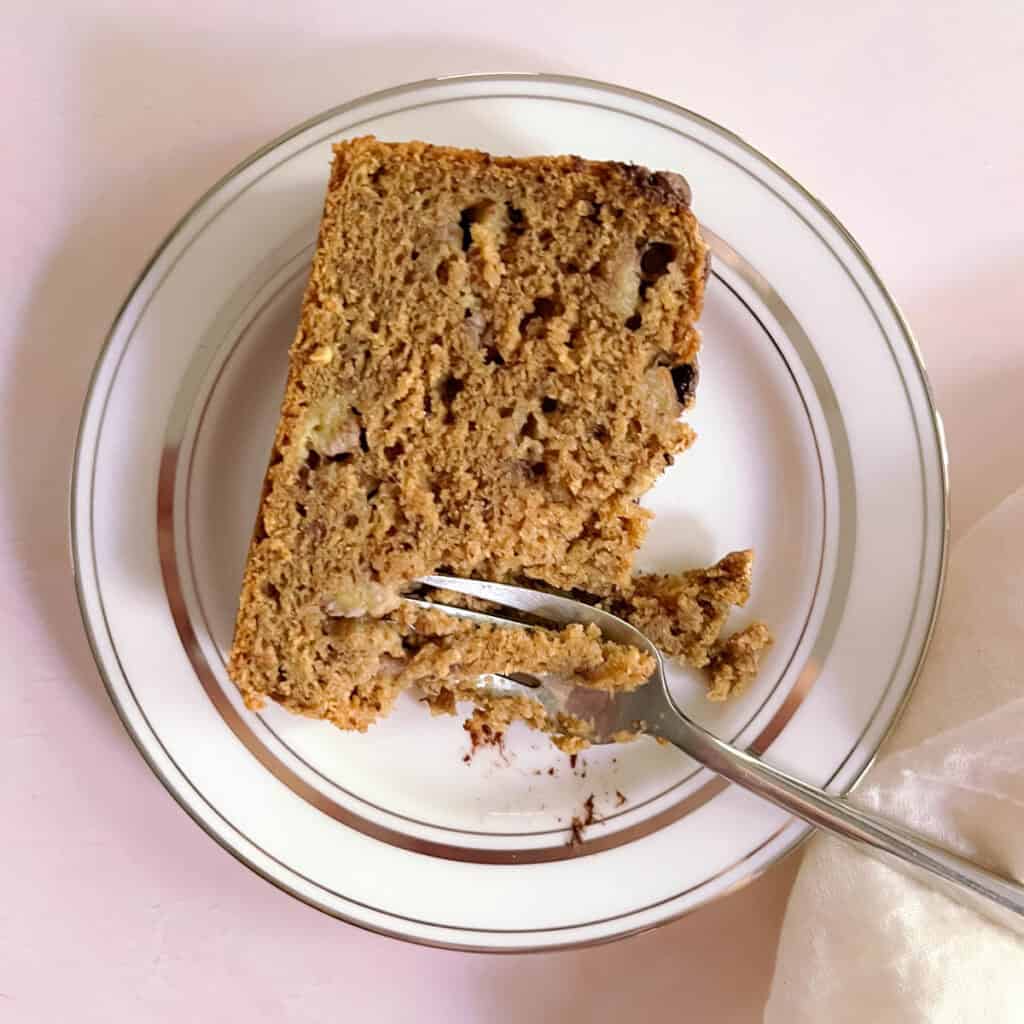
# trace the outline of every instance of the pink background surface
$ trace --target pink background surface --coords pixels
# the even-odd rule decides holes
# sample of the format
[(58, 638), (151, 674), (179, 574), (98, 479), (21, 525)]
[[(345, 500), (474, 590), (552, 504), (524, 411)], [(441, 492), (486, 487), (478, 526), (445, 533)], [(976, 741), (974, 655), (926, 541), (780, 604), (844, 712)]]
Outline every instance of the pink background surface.
[(693, 108), (750, 139), (824, 199), (864, 245), (907, 315), (925, 353), (950, 438), (956, 536), (1024, 480), (1019, 410), (1024, 392), (1024, 313), (1019, 284), (1024, 227), (1024, 151), (1020, 99), (1024, 86), (1024, 8), (1013, 0), (960, 3), (796, 3), (786, 12), (757, 0), (637, 5), (529, 0), (499, 6), (454, 0), (425, 4), (213, 0), (205, 4), (111, 0), (84, 5), (17, 1), (4, 7), (0, 98), (4, 151), (0, 169), (0, 388), (0, 553), (4, 712), (0, 720), (0, 1021), (185, 1021), (230, 1017), (258, 1022), (357, 1020), (475, 1021), (612, 1020), (652, 1015), (745, 1023), (760, 1019), (795, 859), (710, 908), (647, 935), (592, 950), (521, 957), (474, 956), (412, 947), (340, 924), (290, 899), (238, 865), (188, 820), (138, 756), (109, 705), (81, 632), (66, 555), (66, 478), (84, 384), (109, 322), (144, 260), (197, 195), (250, 151), (308, 115), (371, 90), (420, 77), (470, 71), (545, 70), (596, 77), (653, 92)]

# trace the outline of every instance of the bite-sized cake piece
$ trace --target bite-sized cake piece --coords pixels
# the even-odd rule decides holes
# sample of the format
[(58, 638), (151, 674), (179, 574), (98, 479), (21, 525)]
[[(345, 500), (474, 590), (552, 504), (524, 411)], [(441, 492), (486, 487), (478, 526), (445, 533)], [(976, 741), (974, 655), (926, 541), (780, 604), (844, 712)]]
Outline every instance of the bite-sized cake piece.
[(749, 598), (752, 575), (753, 551), (745, 550), (730, 553), (712, 567), (690, 570), (677, 575), (639, 574), (603, 603), (603, 607), (634, 624), (665, 654), (679, 657), (694, 667), (702, 668), (708, 665), (713, 650), (732, 607), (744, 605)]
[[(679, 415), (693, 396), (707, 255), (680, 176), (574, 157), (496, 158), (483, 153), (361, 138), (337, 146), (313, 267), (292, 352), (286, 393), (245, 573), (229, 671), (253, 708), (268, 696), (291, 709), (360, 730), (390, 709), (398, 692), (415, 684), (441, 708), (452, 685), (487, 672), (560, 671), (600, 685), (633, 686), (647, 677), (641, 652), (605, 642), (588, 629), (507, 631), (421, 611), (400, 600), (418, 575), (439, 572), (579, 590), (641, 615), (644, 628), (656, 629), (657, 609), (670, 607), (672, 582), (631, 579), (632, 560), (649, 516), (636, 501), (694, 435)], [(711, 607), (724, 609), (731, 599), (719, 577), (679, 583), (691, 604), (707, 592)], [(696, 626), (686, 600), (679, 601), (706, 662), (725, 613)]]

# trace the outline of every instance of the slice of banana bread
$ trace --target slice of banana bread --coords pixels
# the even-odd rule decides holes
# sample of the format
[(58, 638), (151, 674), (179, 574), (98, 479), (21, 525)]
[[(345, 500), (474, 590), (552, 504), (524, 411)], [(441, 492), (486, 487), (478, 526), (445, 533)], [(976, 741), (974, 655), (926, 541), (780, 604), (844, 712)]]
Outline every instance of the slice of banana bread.
[[(708, 264), (686, 184), (678, 175), (572, 157), (496, 158), (483, 153), (361, 138), (338, 145), (300, 325), (292, 348), (286, 393), (244, 578), (229, 671), (252, 708), (268, 696), (293, 710), (360, 730), (389, 710), (400, 690), (417, 685), (435, 710), (449, 708), (481, 672), (571, 671), (583, 680), (635, 687), (651, 670), (645, 656), (576, 626), (563, 631), (494, 629), (412, 610), (399, 599), (416, 577), (433, 571), (581, 590), (629, 615), (634, 605), (647, 629), (655, 607), (672, 616), (665, 583), (633, 581), (630, 567), (649, 515), (636, 500), (695, 435), (679, 418), (696, 387), (699, 316)], [(725, 595), (691, 580), (686, 628), (707, 662), (730, 603), (742, 603), (749, 585), (749, 557), (744, 587)], [(743, 644), (744, 666), (755, 655)]]

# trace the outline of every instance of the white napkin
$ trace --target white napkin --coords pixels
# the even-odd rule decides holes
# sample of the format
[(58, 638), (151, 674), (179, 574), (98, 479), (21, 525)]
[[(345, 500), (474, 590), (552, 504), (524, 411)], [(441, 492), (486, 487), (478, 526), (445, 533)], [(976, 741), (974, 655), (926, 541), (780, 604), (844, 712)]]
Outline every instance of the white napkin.
[[(1024, 488), (975, 527), (953, 550), (944, 602), (931, 652), (907, 711), (883, 756), (858, 788), (856, 800), (1014, 878), (1024, 879)], [(1024, 939), (837, 840), (819, 835), (810, 843), (787, 908), (764, 1024), (926, 1022), (930, 1024), (1024, 1022)]]

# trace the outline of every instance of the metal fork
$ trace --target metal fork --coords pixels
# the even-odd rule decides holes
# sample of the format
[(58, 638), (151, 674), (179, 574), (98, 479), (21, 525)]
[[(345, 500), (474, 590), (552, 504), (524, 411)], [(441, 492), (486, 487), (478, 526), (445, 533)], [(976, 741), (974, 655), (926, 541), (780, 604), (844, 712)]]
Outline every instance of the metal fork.
[[(510, 694), (528, 693), (554, 715), (562, 711), (593, 723), (593, 731), (588, 738), (595, 744), (607, 743), (623, 731), (638, 731), (666, 740), (724, 778), (739, 785), (817, 827), (850, 842), (919, 879), (943, 889), (951, 898), (1024, 935), (1024, 886), (993, 873), (914, 832), (801, 781), (752, 754), (724, 742), (688, 718), (673, 699), (667, 687), (663, 659), (655, 645), (639, 630), (615, 615), (573, 599), (511, 585), (438, 575), (422, 576), (420, 583), (493, 602), (544, 624), (594, 623), (608, 640), (638, 647), (653, 655), (656, 669), (646, 684), (631, 692), (609, 693), (566, 683), (548, 684), (527, 691), (511, 679), (499, 685)], [(523, 626), (524, 622), (410, 597), (414, 603), (469, 619), (504, 626)]]

